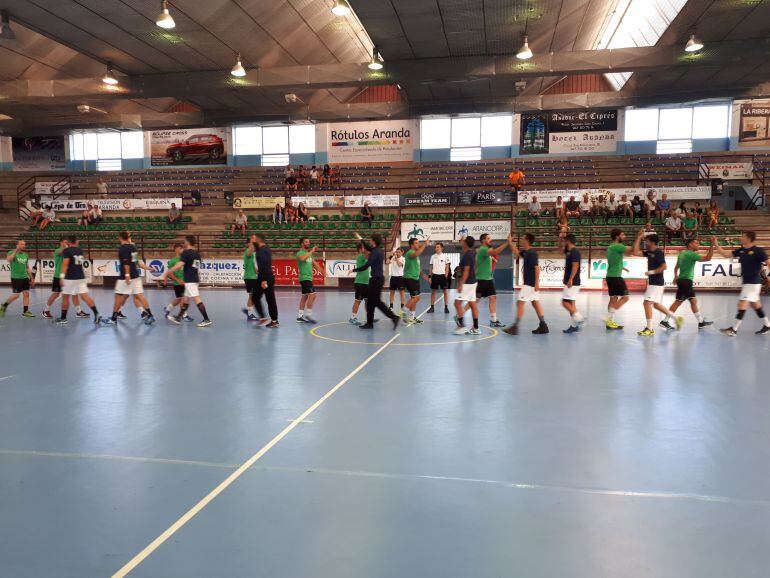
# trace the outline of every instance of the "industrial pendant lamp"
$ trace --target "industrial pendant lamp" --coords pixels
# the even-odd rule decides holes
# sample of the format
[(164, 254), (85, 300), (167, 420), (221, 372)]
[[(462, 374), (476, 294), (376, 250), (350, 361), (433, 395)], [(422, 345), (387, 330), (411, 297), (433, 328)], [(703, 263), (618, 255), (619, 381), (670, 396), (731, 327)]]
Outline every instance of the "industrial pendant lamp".
[(112, 86), (118, 85), (119, 83), (113, 72), (112, 63), (108, 63), (106, 71), (101, 81), (105, 84)]
[(523, 43), (516, 55), (517, 58), (521, 60), (527, 60), (532, 58), (533, 54), (529, 46), (528, 41), (528, 37), (526, 34), (524, 37)]
[(335, 3), (331, 10), (334, 15), (340, 17), (348, 15), (352, 11), (347, 0), (335, 0)]
[(368, 68), (372, 70), (381, 70), (384, 66), (382, 59), (378, 52), (377, 47), (373, 47), (372, 55), (372, 59), (368, 65)]
[(689, 39), (686, 44), (685, 49), (686, 52), (696, 52), (702, 49), (704, 45), (700, 40), (696, 38), (694, 33), (690, 35)]
[(236, 62), (231, 71), (231, 75), (235, 77), (244, 77), (247, 73), (243, 66), (241, 60), (241, 56), (239, 52), (236, 59)]
[(162, 0), (162, 11), (156, 20), (156, 26), (166, 29), (173, 29), (175, 26), (175, 22), (173, 18), (169, 13), (168, 2), (167, 0)]

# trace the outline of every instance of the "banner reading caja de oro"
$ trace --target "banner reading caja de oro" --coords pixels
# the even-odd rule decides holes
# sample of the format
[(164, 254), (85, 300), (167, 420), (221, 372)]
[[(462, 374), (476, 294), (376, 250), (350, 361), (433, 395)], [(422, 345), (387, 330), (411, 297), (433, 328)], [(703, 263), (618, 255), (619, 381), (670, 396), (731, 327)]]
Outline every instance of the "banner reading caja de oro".
[(278, 204), (283, 205), (285, 200), (283, 196), (279, 197), (262, 197), (240, 196), (236, 196), (233, 201), (233, 209), (273, 209)]
[(433, 241), (450, 241), (454, 239), (455, 232), (454, 225), (454, 221), (441, 221), (437, 222), (415, 221), (403, 221), (401, 225), (401, 238), (404, 243), (410, 238), (415, 238), (423, 240), (429, 237)]
[(353, 163), (357, 162), (382, 163), (405, 161), (412, 161), (414, 148), (417, 140), (417, 120), (388, 120), (384, 121), (332, 123), (326, 125), (326, 140), (329, 163)]
[(227, 161), (227, 152), (228, 130), (224, 128), (203, 128), (199, 129), (179, 129), (150, 131), (150, 153), (152, 166), (179, 165), (224, 165)]
[[(40, 203), (46, 208), (52, 208), (56, 212), (62, 212), (83, 211), (87, 209), (89, 204), (96, 204), (104, 211), (154, 210), (169, 210), (174, 203), (178, 209), (182, 207), (182, 198), (138, 198), (134, 199), (124, 198), (113, 198), (111, 199), (101, 199), (87, 200), (83, 199), (63, 200), (59, 200)], [(27, 207), (31, 206), (28, 200)]]
[(669, 200), (673, 201), (692, 200), (706, 200), (711, 198), (711, 188), (707, 186), (693, 186), (689, 187), (626, 188), (590, 189), (569, 189), (529, 190), (518, 191), (518, 204), (528, 204), (535, 195), (540, 203), (553, 203), (560, 196), (565, 203), (573, 195), (578, 202), (584, 194), (588, 194), (592, 200), (599, 196), (607, 197), (613, 193), (618, 202), (624, 194), (630, 202), (637, 195), (641, 198), (645, 198), (648, 192), (652, 191), (656, 199), (661, 198), (662, 194), (667, 194)]
[(494, 239), (505, 239), (511, 232), (511, 222), (507, 220), (477, 221), (479, 220), (469, 221), (457, 220), (455, 223), (455, 239), (458, 240), (467, 236), (471, 236), (478, 240), (482, 234), (487, 233)]

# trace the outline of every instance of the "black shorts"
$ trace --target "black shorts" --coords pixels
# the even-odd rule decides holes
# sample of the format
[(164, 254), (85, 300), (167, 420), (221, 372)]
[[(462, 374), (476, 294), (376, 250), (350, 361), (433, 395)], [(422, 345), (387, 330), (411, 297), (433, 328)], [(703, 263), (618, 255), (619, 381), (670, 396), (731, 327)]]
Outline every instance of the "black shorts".
[(251, 294), (252, 293), (256, 290), (257, 286), (257, 279), (244, 279), (245, 287), (246, 291)]
[(430, 286), (432, 290), (443, 290), (448, 289), (448, 280), (446, 274), (432, 274)]
[(175, 284), (173, 286), (175, 297), (176, 299), (184, 297), (185, 289), (185, 288), (184, 284)]
[(406, 289), (410, 296), (412, 297), (420, 295), (421, 291), (420, 290), (420, 283), (419, 279), (409, 279), (405, 278), (403, 281)]
[(23, 279), (11, 279), (12, 288), (12, 292), (16, 294), (31, 290), (30, 289), (30, 280), (27, 278)]
[(496, 295), (496, 289), (493, 280), (477, 280), (477, 286), (476, 293), (477, 299), (483, 298), (487, 298)]
[(51, 288), (51, 292), (54, 293), (61, 293), (62, 289), (61, 286), (61, 282), (60, 278), (56, 277), (52, 280)]
[(608, 291), (610, 297), (617, 297), (628, 296), (628, 291), (626, 283), (624, 279), (620, 277), (607, 277), (606, 280)]
[(399, 290), (404, 289), (405, 286), (403, 276), (390, 276), (390, 290)]
[(358, 283), (354, 283), (355, 299), (357, 301), (361, 301), (367, 298), (368, 292), (368, 288), (369, 288), (368, 284)]
[(677, 280), (677, 288), (675, 300), (679, 301), (684, 301), (696, 298), (694, 287), (693, 280), (681, 278)]
[(301, 295), (307, 295), (315, 293), (315, 290), (312, 281), (300, 281), (301, 291)]

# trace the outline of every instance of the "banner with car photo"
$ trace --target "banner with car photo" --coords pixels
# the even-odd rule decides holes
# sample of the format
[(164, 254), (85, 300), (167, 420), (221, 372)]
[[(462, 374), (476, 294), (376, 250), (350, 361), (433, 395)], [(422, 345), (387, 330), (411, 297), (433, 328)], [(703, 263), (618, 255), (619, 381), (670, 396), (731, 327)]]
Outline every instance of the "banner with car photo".
[(202, 128), (200, 129), (179, 129), (150, 131), (150, 153), (152, 166), (184, 165), (227, 165), (228, 137), (228, 128)]

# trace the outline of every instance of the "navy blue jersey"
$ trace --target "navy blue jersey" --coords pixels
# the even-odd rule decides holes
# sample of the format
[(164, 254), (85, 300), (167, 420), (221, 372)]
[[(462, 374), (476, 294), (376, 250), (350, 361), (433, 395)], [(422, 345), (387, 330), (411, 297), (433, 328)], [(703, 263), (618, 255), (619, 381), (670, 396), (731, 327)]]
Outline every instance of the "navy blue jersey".
[(183, 274), (185, 283), (199, 283), (199, 271), (201, 258), (199, 252), (194, 249), (185, 249), (180, 256), (180, 260), (184, 263)]
[(118, 254), (118, 259), (120, 266), (121, 277), (125, 276), (126, 267), (128, 265), (131, 279), (137, 279), (140, 275), (138, 265), (138, 254), (134, 245), (130, 244), (122, 244), (119, 249)]
[(465, 281), (466, 284), (472, 284), (477, 283), (475, 267), (476, 269), (476, 255), (474, 250), (468, 250), (462, 254), (459, 264), (461, 279), (467, 266), (469, 269), (467, 278)]
[(86, 260), (82, 250), (78, 247), (68, 247), (62, 251), (62, 259), (69, 259), (67, 269), (65, 272), (65, 279), (70, 280), (81, 280), (85, 279), (83, 264)]
[(526, 250), (522, 250), (520, 254), (523, 264), (523, 285), (534, 287), (536, 279), (535, 271), (537, 266), (539, 265), (539, 260), (537, 252), (532, 248)]
[(762, 279), (760, 274), (763, 265), (768, 259), (767, 255), (761, 247), (754, 246), (749, 248), (740, 248), (733, 251), (733, 256), (739, 260), (742, 270), (742, 278), (744, 284), (762, 284)]
[(270, 249), (266, 246), (256, 249), (255, 255), (258, 271), (258, 281), (265, 281), (270, 282), (274, 281), (274, 276), (272, 266), (272, 257)]
[[(655, 270), (665, 264), (665, 253), (660, 249), (656, 249), (651, 251), (644, 251), (643, 254), (647, 259), (647, 270), (650, 271)], [(663, 271), (661, 273), (649, 276), (648, 281), (649, 285), (662, 286), (665, 284)]]
[(568, 283), (572, 270), (573, 263), (577, 263), (578, 265), (577, 271), (573, 279), (573, 286), (581, 286), (581, 281), (580, 274), (581, 256), (580, 252), (577, 248), (573, 248), (570, 250), (565, 250), (565, 271), (563, 281), (565, 285)]

